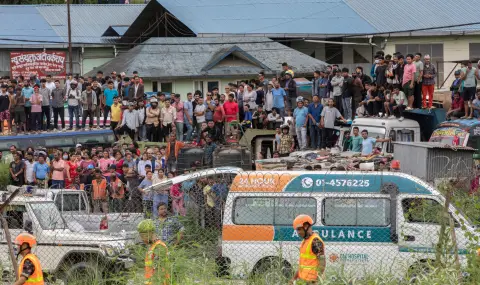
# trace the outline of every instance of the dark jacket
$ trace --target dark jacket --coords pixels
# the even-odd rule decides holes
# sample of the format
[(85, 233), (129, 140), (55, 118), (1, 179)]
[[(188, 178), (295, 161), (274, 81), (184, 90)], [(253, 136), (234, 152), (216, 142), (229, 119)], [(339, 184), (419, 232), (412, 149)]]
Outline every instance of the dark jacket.
[(143, 98), (145, 92), (144, 91), (144, 86), (143, 84), (139, 84), (138, 89), (137, 87), (137, 91), (135, 94), (135, 86), (134, 84), (130, 86), (128, 93), (128, 98), (127, 100), (135, 99), (137, 100)]
[(289, 82), (288, 86), (284, 86), (288, 88), (286, 91), (288, 97), (292, 97), (296, 98), (297, 96), (297, 88), (295, 80), (292, 78)]

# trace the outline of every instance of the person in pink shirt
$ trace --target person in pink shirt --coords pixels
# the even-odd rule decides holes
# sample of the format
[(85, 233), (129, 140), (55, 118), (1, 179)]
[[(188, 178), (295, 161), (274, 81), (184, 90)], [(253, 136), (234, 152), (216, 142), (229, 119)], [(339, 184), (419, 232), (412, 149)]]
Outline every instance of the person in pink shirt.
[(414, 65), (413, 60), (414, 56), (412, 54), (408, 54), (406, 57), (407, 64), (405, 65), (404, 70), (402, 86), (405, 94), (407, 97), (408, 102), (408, 106), (405, 110), (410, 110), (414, 109), (412, 108), (414, 100), (414, 94), (413, 90), (414, 86), (414, 81), (415, 83), (414, 77), (416, 70), (415, 63)]
[(180, 99), (180, 94), (175, 94), (174, 99), (174, 104), (172, 105), (176, 110), (176, 117), (175, 121), (176, 133), (176, 140), (181, 141), (183, 141), (183, 134), (184, 114), (184, 105), (182, 101)]
[(109, 173), (108, 169), (109, 165), (114, 163), (115, 162), (112, 158), (111, 160), (108, 150), (103, 152), (103, 156), (100, 160), (99, 158), (99, 167), (102, 172), (105, 175), (103, 176), (109, 175)]
[(36, 133), (36, 132), (40, 133), (42, 117), (42, 96), (39, 92), (40, 85), (36, 84), (35, 84), (34, 88), (34, 92), (31, 97), (30, 99), (31, 103), (31, 127), (32, 133)]
[(234, 136), (236, 132), (236, 131), (234, 127), (230, 125), (230, 121), (231, 122), (235, 120), (239, 123), (239, 110), (238, 105), (239, 104), (234, 101), (234, 93), (230, 93), (229, 95), (228, 93), (228, 101), (223, 104), (224, 114), (225, 114), (226, 128), (226, 135), (229, 136), (233, 134)]
[(69, 181), (70, 179), (68, 166), (64, 160), (62, 160), (62, 152), (57, 150), (54, 154), (54, 159), (51, 163), (50, 172), (52, 180), (52, 188), (57, 189), (63, 189), (65, 186), (65, 173)]

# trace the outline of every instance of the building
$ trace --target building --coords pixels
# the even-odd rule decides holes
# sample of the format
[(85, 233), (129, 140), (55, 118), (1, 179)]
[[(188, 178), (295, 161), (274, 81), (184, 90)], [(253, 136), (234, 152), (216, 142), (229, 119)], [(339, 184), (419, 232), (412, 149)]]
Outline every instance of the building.
[[(132, 38), (143, 40), (149, 38), (145, 34), (145, 29), (154, 29), (150, 36), (174, 36), (217, 37), (221, 36), (234, 37), (267, 37), (330, 64), (338, 64), (351, 68), (359, 65), (369, 70), (376, 50), (384, 50), (386, 54), (398, 51), (405, 53), (415, 52), (428, 53), (432, 56), (432, 62), (437, 65), (439, 86), (446, 80), (445, 86), (449, 86), (453, 73), (449, 78), (449, 73), (456, 68), (457, 62), (471, 58), (480, 58), (480, 25), (478, 19), (480, 7), (477, 3), (467, 0), (416, 1), (374, 0), (365, 1), (351, 0), (279, 0), (273, 2), (269, 0), (259, 0), (246, 3), (234, 0), (212, 1), (184, 0), (152, 0), (125, 33), (126, 38), (122, 38), (121, 42), (127, 42)], [(462, 10), (461, 17), (450, 11)]]
[[(73, 51), (73, 73), (82, 74), (114, 58), (122, 51), (129, 48), (129, 46), (117, 44), (116, 40), (120, 37), (127, 27), (131, 25), (146, 5), (110, 5), (71, 5), (71, 19)], [(0, 76), (10, 75), (10, 52), (41, 51), (67, 51), (68, 46), (67, 11), (66, 5), (0, 5), (0, 16), (2, 23), (0, 27)], [(69, 70), (69, 64), (67, 59), (66, 70)]]
[(145, 91), (158, 91), (179, 93), (184, 96), (189, 92), (200, 90), (204, 92), (211, 91), (214, 86), (222, 89), (232, 82), (236, 83), (242, 80), (256, 79), (259, 72), (263, 70), (268, 78), (280, 74), (283, 62), (288, 62), (295, 73), (295, 77), (312, 76), (314, 70), (325, 68), (326, 63), (321, 61), (267, 38), (259, 37), (245, 37), (240, 40), (236, 37), (202, 38), (194, 37), (170, 38), (152, 38), (113, 59), (105, 64), (94, 69), (85, 75), (94, 76), (97, 71), (109, 72), (114, 71), (132, 74), (136, 70), (143, 79), (145, 86)]

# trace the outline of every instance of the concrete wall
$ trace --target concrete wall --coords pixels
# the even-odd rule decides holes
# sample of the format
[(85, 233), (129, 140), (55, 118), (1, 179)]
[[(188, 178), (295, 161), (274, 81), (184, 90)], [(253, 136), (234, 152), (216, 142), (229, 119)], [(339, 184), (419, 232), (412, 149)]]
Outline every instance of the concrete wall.
[[(82, 55), (82, 73), (84, 74), (101, 65), (109, 61), (115, 57), (115, 51), (112, 46), (105, 48), (84, 48), (84, 51)], [(119, 74), (122, 71), (118, 71)]]
[[(444, 61), (461, 61), (469, 59), (469, 43), (480, 43), (480, 36), (439, 36), (437, 37), (409, 37), (389, 38), (385, 50), (385, 54), (393, 54), (395, 51), (395, 44), (443, 44), (443, 51)], [(443, 88), (449, 88), (454, 79), (454, 75), (447, 77), (451, 70), (454, 68), (459, 70), (460, 66), (455, 67), (455, 63), (444, 62), (444, 81), (446, 78), (446, 82)]]
[[(174, 93), (181, 94), (181, 99), (184, 100), (186, 99), (186, 94), (190, 92), (195, 92), (200, 85), (198, 82), (203, 82), (203, 89), (201, 89), (204, 95), (208, 91), (207, 87), (209, 82), (218, 82), (219, 93), (221, 94), (224, 93), (224, 88), (228, 86), (228, 83), (232, 82), (234, 83), (243, 80), (247, 78), (239, 78), (233, 77), (231, 78), (222, 78), (200, 79), (181, 79), (169, 81), (167, 82), (172, 82), (172, 88)], [(144, 82), (145, 92), (153, 92), (153, 86), (152, 82), (157, 81), (159, 88), (162, 81), (156, 80), (150, 80), (145, 79)]]

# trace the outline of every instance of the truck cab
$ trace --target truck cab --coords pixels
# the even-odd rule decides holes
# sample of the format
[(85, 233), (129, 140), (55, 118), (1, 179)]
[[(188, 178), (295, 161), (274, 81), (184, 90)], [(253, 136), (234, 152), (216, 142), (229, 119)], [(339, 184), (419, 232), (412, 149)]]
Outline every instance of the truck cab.
[[(61, 281), (65, 284), (71, 284), (79, 273), (100, 274), (101, 278), (106, 278), (110, 274), (119, 274), (133, 265), (128, 248), (134, 242), (118, 235), (104, 235), (96, 233), (80, 233), (70, 230), (68, 224), (70, 217), (64, 217), (58, 210), (54, 202), (44, 197), (33, 197), (20, 194), (11, 201), (4, 211), (3, 215), (7, 222), (10, 235), (14, 238), (19, 234), (26, 231), (32, 233), (37, 239), (37, 246), (33, 250), (42, 262), (42, 267), (45, 276)], [(12, 276), (12, 271), (5, 234), (3, 228), (0, 232), (0, 267), (4, 276)], [(7, 196), (3, 195), (2, 200)]]
[[(351, 134), (353, 134), (353, 127), (358, 127), (360, 132), (367, 129), (369, 137), (378, 138), (383, 138), (390, 137), (392, 141), (413, 142), (417, 142), (421, 141), (421, 131), (419, 123), (415, 120), (407, 119), (400, 121), (396, 119), (380, 118), (356, 118), (352, 123), (352, 127)], [(377, 143), (377, 147), (380, 147), (384, 152), (393, 154), (393, 144), (389, 142), (385, 142), (381, 143)]]

